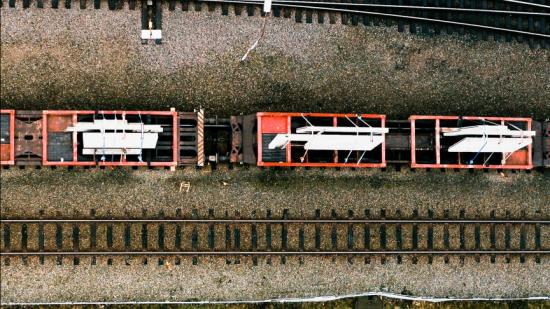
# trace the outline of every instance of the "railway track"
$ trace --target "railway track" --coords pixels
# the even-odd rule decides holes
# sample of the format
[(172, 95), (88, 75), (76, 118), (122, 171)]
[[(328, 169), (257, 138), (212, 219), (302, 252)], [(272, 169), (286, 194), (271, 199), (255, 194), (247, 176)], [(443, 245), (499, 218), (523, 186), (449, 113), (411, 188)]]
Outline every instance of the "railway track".
[[(329, 1), (275, 0), (272, 5), (272, 17), (294, 18), (296, 22), (336, 23), (338, 20), (347, 25), (362, 25), (367, 26), (376, 25), (397, 25), (399, 31), (429, 35), (445, 34), (467, 34), (473, 37), (485, 40), (526, 42), (532, 47), (550, 48), (550, 5), (544, 0), (396, 0), (351, 0)], [(235, 14), (252, 16), (261, 14), (262, 0), (204, 0), (200, 1), (174, 0), (154, 0), (152, 5), (147, 6), (146, 1), (136, 2), (136, 0), (107, 0), (109, 10), (126, 9), (134, 10), (141, 6), (142, 16), (142, 29), (162, 29), (162, 7), (167, 5), (169, 10), (180, 9), (184, 11), (193, 10), (198, 11), (204, 10), (214, 11), (219, 6), (223, 15)], [(81, 0), (74, 4), (72, 0), (50, 0), (50, 4), (40, 0), (35, 3), (27, 0), (16, 6), (16, 0), (6, 0), (9, 8), (21, 7), (25, 9), (35, 6), (39, 8), (49, 7), (56, 8), (63, 7), (69, 9), (76, 5), (82, 9), (90, 5), (97, 9), (102, 7), (102, 0)], [(2, 0), (2, 6), (6, 6)]]
[(329, 218), (322, 217), (319, 210), (309, 219), (291, 218), (288, 211), (284, 211), (281, 217), (275, 218), (269, 210), (262, 218), (253, 213), (248, 219), (239, 216), (216, 218), (211, 210), (207, 217), (198, 217), (196, 210), (190, 218), (180, 217), (164, 218), (162, 214), (155, 218), (98, 218), (94, 217), (71, 219), (51, 218), (19, 219), (1, 219), (2, 258), (38, 256), (43, 264), (46, 256), (56, 257), (60, 262), (63, 257), (72, 257), (76, 264), (81, 257), (117, 256), (132, 257), (192, 257), (195, 264), (201, 256), (251, 257), (256, 265), (259, 257), (280, 257), (284, 263), (286, 257), (297, 256), (302, 260), (305, 256), (346, 256), (351, 263), (354, 259), (363, 258), (367, 262), (374, 256), (384, 261), (388, 257), (396, 258), (399, 264), (406, 257), (411, 258), (414, 264), (419, 256), (426, 256), (430, 264), (434, 257), (443, 257), (447, 264), (450, 256), (473, 257), (479, 262), (481, 256), (488, 256), (494, 263), (497, 257), (504, 257), (508, 263), (516, 256), (522, 264), (527, 258), (534, 257), (535, 262), (540, 263), (541, 257), (550, 255), (550, 219), (522, 219), (496, 218), (493, 211), (489, 219), (467, 219), (462, 211), (457, 218), (451, 218), (446, 211), (444, 218), (435, 218), (432, 211), (424, 218), (415, 213), (406, 218), (387, 218), (383, 210), (377, 218), (370, 215), (368, 209), (358, 217), (350, 211), (345, 217), (338, 216), (334, 210)]

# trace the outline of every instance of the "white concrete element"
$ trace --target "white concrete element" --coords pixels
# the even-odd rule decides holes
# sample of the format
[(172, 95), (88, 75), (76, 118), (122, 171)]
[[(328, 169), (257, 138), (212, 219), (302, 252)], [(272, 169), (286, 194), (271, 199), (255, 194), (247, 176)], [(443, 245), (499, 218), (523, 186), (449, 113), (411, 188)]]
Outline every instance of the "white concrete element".
[(494, 137), (496, 138), (476, 137), (467, 137), (452, 145), (448, 150), (448, 152), (471, 152), (475, 153), (479, 152), (484, 153), (512, 153), (531, 144), (533, 139), (529, 138), (502, 138)]
[(69, 127), (65, 130), (68, 132), (72, 132), (101, 131), (109, 130), (120, 131), (130, 131), (141, 132), (143, 127), (143, 132), (148, 133), (159, 133), (163, 132), (162, 125), (145, 125), (141, 123), (130, 123), (126, 120), (116, 119), (95, 119), (94, 122), (79, 122), (75, 125), (77, 126)]
[(119, 149), (100, 149), (84, 148), (82, 152), (83, 155), (140, 155), (141, 151), (140, 149), (125, 149), (127, 150)]
[(478, 135), (487, 135), (485, 136), (494, 135), (500, 136), (523, 137), (531, 137), (535, 136), (535, 131), (515, 130), (510, 130), (508, 126), (504, 125), (477, 125), (473, 126), (454, 128), (442, 127), (441, 130), (444, 136), (455, 136)]
[(321, 135), (316, 138), (314, 138), (304, 145), (304, 149), (309, 150), (327, 150), (368, 151), (372, 150), (383, 142), (383, 136), (378, 135), (372, 136), (358, 135), (360, 136), (346, 135)]
[(310, 150), (346, 150), (351, 151), (355, 150), (362, 151), (369, 151), (375, 148), (383, 142), (384, 137), (380, 135), (342, 135), (300, 134), (278, 134), (269, 144), (269, 149), (281, 148), (285, 148), (288, 143), (293, 141), (302, 142), (306, 142), (303, 149)]
[(141, 30), (141, 39), (146, 40), (151, 40), (162, 39), (162, 30), (158, 29), (150, 30), (144, 29), (146, 30)]
[(158, 138), (158, 133), (108, 133), (94, 132), (85, 132), (83, 135), (83, 148), (107, 149), (111, 148), (116, 149), (155, 149)]
[(309, 141), (311, 139), (312, 135), (297, 134), (277, 134), (275, 138), (272, 140), (268, 146), (269, 149), (281, 148), (285, 148), (288, 143), (292, 141), (305, 142)]
[(314, 132), (329, 133), (367, 133), (380, 134), (384, 134), (389, 132), (389, 128), (371, 127), (345, 127), (323, 126), (307, 126), (301, 127), (296, 129), (296, 133), (310, 133)]
[(466, 127), (452, 128), (445, 127), (440, 129), (444, 136), (483, 136), (481, 137), (467, 137), (461, 140), (449, 147), (448, 152), (495, 153), (512, 153), (531, 144), (536, 132), (518, 129), (512, 130), (506, 125), (478, 125)]
[(164, 132), (161, 125), (146, 125), (140, 122), (136, 123), (130, 123), (125, 119), (94, 119), (94, 122), (79, 122), (75, 125), (66, 129), (67, 132), (82, 132), (83, 140), (83, 144), (82, 155), (141, 155), (143, 149), (155, 149), (158, 139), (158, 133)]
[(263, 12), (266, 13), (267, 13), (271, 12), (272, 2), (272, 0), (264, 0), (263, 8)]

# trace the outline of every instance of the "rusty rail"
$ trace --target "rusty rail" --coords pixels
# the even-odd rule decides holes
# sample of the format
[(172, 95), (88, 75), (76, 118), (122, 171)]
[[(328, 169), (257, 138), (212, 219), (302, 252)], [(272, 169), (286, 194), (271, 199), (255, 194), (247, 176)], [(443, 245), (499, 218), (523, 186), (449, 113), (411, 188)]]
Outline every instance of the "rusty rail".
[(20, 224), (27, 223), (31, 224), (48, 223), (66, 224), (77, 223), (143, 223), (147, 224), (164, 223), (183, 223), (202, 224), (215, 223), (238, 224), (264, 224), (268, 223), (275, 224), (291, 224), (295, 223), (306, 224), (360, 224), (364, 223), (383, 224), (409, 224), (413, 223), (424, 224), (550, 224), (550, 220), (534, 220), (494, 219), (460, 219), (456, 220), (450, 219), (192, 219), (178, 218), (156, 219), (123, 219), (116, 218), (112, 219), (0, 219), (0, 223), (15, 224)]
[(382, 251), (381, 249), (376, 251), (116, 251), (108, 252), (104, 251), (76, 252), (69, 251), (41, 252), (1, 252), (0, 256), (167, 256), (171, 255), (192, 256), (223, 256), (250, 255), (273, 256), (288, 256), (295, 255), (299, 256), (346, 255), (344, 256), (361, 255), (456, 255), (508, 255), (530, 254), (545, 255), (550, 254), (550, 250), (436, 250), (432, 251), (426, 250), (417, 251), (409, 250), (403, 250), (399, 251), (391, 250)]

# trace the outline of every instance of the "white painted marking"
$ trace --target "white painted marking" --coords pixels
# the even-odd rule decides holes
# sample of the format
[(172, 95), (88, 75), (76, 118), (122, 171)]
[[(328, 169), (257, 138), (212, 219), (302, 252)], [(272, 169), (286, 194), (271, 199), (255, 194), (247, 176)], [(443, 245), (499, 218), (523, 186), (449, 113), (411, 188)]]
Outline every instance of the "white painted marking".
[(162, 39), (162, 30), (157, 29), (155, 30), (141, 30), (141, 39), (147, 40), (151, 40)]
[(264, 13), (268, 13), (271, 12), (272, 2), (272, 0), (264, 0), (263, 11)]

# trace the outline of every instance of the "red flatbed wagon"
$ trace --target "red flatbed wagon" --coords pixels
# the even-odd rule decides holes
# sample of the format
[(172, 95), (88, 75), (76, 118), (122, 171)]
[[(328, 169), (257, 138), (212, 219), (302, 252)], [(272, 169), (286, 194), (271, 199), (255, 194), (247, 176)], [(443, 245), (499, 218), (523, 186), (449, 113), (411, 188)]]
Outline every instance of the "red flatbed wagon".
[(510, 117), (446, 116), (412, 116), (407, 120), (387, 120), (384, 114), (355, 114), (268, 112), (224, 118), (205, 118), (203, 109), (191, 112), (163, 111), (104, 111), (60, 110), (33, 111), (0, 109), (1, 165), (72, 166), (146, 166), (153, 167), (200, 166), (225, 162), (271, 167), (336, 167), (385, 168), (388, 164), (397, 166), (408, 165), (412, 168), (466, 169), (517, 169), (548, 168), (550, 164), (550, 126), (547, 120), (534, 121), (530, 118)]
[(537, 133), (531, 130), (532, 122), (530, 118), (507, 117), (441, 116), (410, 116), (411, 168), (452, 168), (487, 169), (533, 169), (533, 138)]
[(15, 110), (1, 109), (0, 114), (0, 165), (13, 165), (15, 160)]
[(385, 125), (385, 115), (371, 114), (342, 114), (320, 113), (257, 113), (257, 166), (314, 167), (362, 167), (381, 168), (386, 167), (385, 152), (385, 134), (389, 132)]
[(204, 112), (200, 110), (192, 112), (178, 112), (173, 109), (169, 111), (111, 111), (65, 110), (28, 111), (22, 110), (1, 110), (0, 125), (2, 165), (69, 166), (142, 166), (174, 168), (178, 165), (191, 166), (203, 166), (205, 161), (204, 148)]
[(178, 150), (177, 146), (178, 138), (178, 116), (176, 111), (61, 111), (43, 110), (42, 125), (43, 146), (42, 151), (42, 165), (69, 166), (91, 166), (95, 165), (104, 166), (176, 166), (178, 162)]

